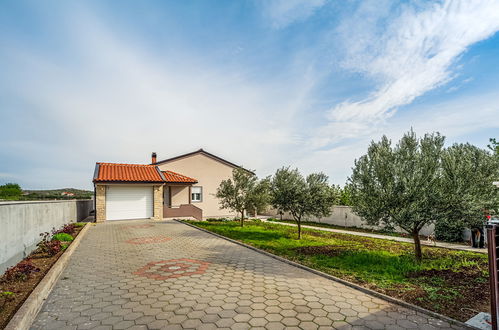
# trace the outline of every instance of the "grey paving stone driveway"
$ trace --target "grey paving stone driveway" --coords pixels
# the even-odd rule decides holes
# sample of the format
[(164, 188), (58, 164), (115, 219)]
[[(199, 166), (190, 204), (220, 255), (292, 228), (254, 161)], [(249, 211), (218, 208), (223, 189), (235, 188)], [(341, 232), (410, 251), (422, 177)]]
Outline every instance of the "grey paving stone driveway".
[(243, 247), (177, 222), (121, 221), (96, 225), (87, 233), (33, 324), (31, 329), (322, 329), (396, 329), (407, 328), (430, 329), (453, 328), (450, 324), (418, 312), (395, 305)]

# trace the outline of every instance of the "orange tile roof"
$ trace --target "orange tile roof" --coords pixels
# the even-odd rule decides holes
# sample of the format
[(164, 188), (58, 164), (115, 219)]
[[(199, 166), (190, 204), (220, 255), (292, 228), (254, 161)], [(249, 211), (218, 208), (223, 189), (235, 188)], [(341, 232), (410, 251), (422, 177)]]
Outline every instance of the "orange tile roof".
[(163, 174), (166, 180), (166, 182), (170, 182), (187, 183), (197, 183), (198, 181), (196, 179), (188, 177), (178, 173), (171, 171), (162, 171)]
[(94, 182), (164, 182), (164, 179), (161, 173), (155, 165), (128, 164), (106, 163), (97, 163), (96, 172), (94, 178)]

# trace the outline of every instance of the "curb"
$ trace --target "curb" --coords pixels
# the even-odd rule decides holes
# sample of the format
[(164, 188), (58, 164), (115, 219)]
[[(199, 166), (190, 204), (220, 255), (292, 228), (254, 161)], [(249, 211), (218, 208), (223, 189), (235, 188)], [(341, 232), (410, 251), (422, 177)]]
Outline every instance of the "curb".
[(406, 308), (411, 309), (430, 316), (447, 322), (451, 324), (460, 326), (466, 329), (478, 329), (464, 323), (446, 316), (406, 302), (358, 285), (328, 274), (289, 260), (252, 246), (210, 231), (206, 229), (198, 227), (192, 224), (177, 220), (175, 221), (228, 241), (255, 251), (285, 263), (299, 268), (336, 282), (338, 282), (354, 289), (389, 302)]
[(19, 309), (14, 315), (7, 325), (3, 330), (20, 330), (29, 329), (34, 321), (43, 304), (47, 298), (62, 272), (66, 267), (71, 256), (79, 244), (90, 227), (90, 224), (85, 225), (76, 238), (59, 258), (27, 298)]

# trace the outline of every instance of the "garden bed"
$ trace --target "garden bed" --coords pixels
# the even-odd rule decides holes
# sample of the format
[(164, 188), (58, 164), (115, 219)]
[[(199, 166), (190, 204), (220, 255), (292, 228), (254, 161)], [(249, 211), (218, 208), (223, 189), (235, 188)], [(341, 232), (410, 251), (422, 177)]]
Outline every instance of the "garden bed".
[[(0, 329), (3, 329), (35, 288), (71, 243), (71, 241), (64, 241), (59, 243), (52, 240), (54, 233), (45, 233), (44, 242), (26, 258), (15, 266), (6, 271), (0, 278)], [(57, 238), (69, 238), (63, 234), (71, 235), (74, 239), (82, 229), (85, 223), (78, 223), (73, 227), (67, 225), (62, 229), (58, 231), (65, 231), (56, 235)]]
[(261, 249), (362, 286), (461, 321), (466, 321), (480, 311), (489, 312), (489, 299), (487, 255), (478, 253), (425, 246), (423, 250), (423, 260), (420, 264), (415, 261), (413, 244), (310, 229), (302, 229), (303, 238), (297, 241), (297, 228), (256, 221), (247, 221), (242, 229), (238, 222), (207, 222), (187, 221), (192, 224)]

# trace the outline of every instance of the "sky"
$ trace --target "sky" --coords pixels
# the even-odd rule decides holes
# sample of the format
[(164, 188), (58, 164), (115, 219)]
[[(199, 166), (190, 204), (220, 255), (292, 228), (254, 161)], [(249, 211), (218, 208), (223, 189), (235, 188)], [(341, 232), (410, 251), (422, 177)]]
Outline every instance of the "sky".
[(499, 136), (499, 0), (407, 1), (300, 0), (134, 1), (48, 1), (2, 0), (0, 6), (0, 183), (16, 182), (26, 189), (47, 189), (69, 187), (91, 189), (95, 162), (148, 163), (152, 152), (165, 159), (201, 148), (254, 171), (263, 178), (283, 166), (298, 167), (303, 174), (320, 171), (328, 174), (331, 183), (343, 185), (350, 174), (354, 161), (365, 153), (370, 142), (386, 135), (395, 142), (411, 128), (419, 135), (438, 131), (445, 136), (447, 145), (469, 142), (485, 149), (490, 138)]

